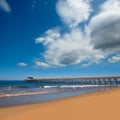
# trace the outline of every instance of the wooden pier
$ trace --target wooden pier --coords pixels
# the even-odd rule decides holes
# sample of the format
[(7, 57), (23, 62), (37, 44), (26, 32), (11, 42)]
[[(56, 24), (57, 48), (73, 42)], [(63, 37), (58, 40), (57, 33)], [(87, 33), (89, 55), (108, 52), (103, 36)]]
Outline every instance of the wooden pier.
[(70, 84), (75, 84), (73, 83), (78, 84), (82, 84), (80, 85), (84, 84), (97, 85), (118, 85), (118, 81), (120, 80), (120, 76), (115, 76), (111, 77), (88, 77), (74, 78), (38, 78), (28, 77), (24, 80), (27, 82), (44, 82), (49, 83), (47, 82), (51, 83), (49, 82), (56, 83), (62, 83), (65, 84), (63, 83)]

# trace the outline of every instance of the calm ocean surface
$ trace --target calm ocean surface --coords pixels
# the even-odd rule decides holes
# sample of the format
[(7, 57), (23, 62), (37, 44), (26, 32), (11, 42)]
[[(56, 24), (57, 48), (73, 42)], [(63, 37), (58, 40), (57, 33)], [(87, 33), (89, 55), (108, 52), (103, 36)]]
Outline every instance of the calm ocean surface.
[(61, 83), (63, 84), (53, 83), (33, 82), (18, 81), (11, 80), (9, 81), (0, 81), (0, 107), (4, 107), (11, 106), (27, 104), (33, 103), (44, 102), (57, 99), (71, 97), (71, 96), (75, 96), (92, 92), (104, 90), (110, 89), (114, 88), (110, 86), (105, 86), (89, 85), (86, 83), (83, 84), (85, 85), (81, 85), (77, 83)]

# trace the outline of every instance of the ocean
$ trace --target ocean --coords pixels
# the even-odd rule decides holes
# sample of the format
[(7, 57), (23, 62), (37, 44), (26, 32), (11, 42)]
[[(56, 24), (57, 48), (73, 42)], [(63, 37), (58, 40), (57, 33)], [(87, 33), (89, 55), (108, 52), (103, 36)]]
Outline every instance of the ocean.
[[(5, 81), (6, 80), (2, 81), (1, 79), (0, 84), (0, 107), (4, 107), (13, 106), (21, 105), (34, 103), (45, 102), (52, 100), (60, 99), (61, 98), (65, 98), (73, 96), (76, 96), (93, 92), (104, 90), (111, 89), (115, 87), (117, 87), (116, 86), (94, 85), (89, 85), (88, 83), (84, 83), (83, 85), (76, 83), (68, 83), (70, 82), (65, 83), (61, 83), (43, 82), (28, 82), (21, 80), (17, 81), (13, 80)], [(118, 84), (117, 88), (119, 86)]]

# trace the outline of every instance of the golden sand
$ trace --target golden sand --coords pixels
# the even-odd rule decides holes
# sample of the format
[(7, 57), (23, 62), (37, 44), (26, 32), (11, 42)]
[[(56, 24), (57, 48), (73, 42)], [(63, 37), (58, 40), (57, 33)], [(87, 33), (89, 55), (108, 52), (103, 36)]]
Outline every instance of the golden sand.
[(85, 95), (58, 100), (44, 103), (35, 104), (25, 105), (21, 106), (4, 108), (0, 108), (0, 120), (120, 120), (120, 89), (116, 89), (112, 90), (109, 90), (105, 92), (92, 93), (92, 94)]

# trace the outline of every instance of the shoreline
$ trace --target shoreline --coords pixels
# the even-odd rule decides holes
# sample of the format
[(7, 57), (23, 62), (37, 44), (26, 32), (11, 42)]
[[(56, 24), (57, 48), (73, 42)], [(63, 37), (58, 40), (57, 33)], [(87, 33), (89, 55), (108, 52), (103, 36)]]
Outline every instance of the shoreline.
[(114, 87), (116, 88), (108, 89), (102, 89), (98, 91), (94, 91), (89, 93), (82, 94), (74, 96), (73, 96), (62, 98), (52, 100), (45, 102), (47, 101), (43, 102), (40, 102), (27, 104), (17, 105), (14, 106), (0, 107), (0, 111), (1, 109), (12, 108), (16, 107), (29, 106), (39, 104), (48, 104), (52, 102), (54, 102), (52, 103), (59, 101), (57, 102), (71, 99), (77, 98), (81, 98), (81, 99), (85, 97), (93, 96), (97, 96), (105, 94), (108, 94), (116, 91), (120, 91), (120, 87)]
[[(50, 94), (45, 92), (49, 92), (47, 91), (41, 91), (39, 95), (38, 93), (40, 92), (33, 92), (32, 94), (32, 92), (25, 94), (27, 93), (23, 93), (19, 95), (18, 93), (16, 94), (5, 94), (4, 96), (4, 93), (0, 99), (0, 108), (8, 107), (13, 106), (13, 107), (18, 106), (25, 105), (34, 104), (41, 103), (58, 100), (61, 99), (70, 98), (76, 96), (86, 95), (101, 91), (105, 91), (111, 89), (117, 88), (118, 87), (108, 86), (104, 87), (100, 86), (98, 87), (93, 88), (95, 87), (88, 87), (88, 90), (87, 87), (83, 88), (72, 88), (68, 90), (69, 89), (63, 89), (57, 90), (59, 89), (52, 91), (54, 90), (50, 91), (49, 90)], [(41, 94), (41, 92), (44, 92), (44, 94)], [(54, 91), (59, 91), (57, 92)]]
[(72, 120), (76, 119), (80, 120), (120, 120), (119, 112), (120, 108), (120, 103), (119, 105), (120, 98), (119, 93), (120, 95), (120, 88), (113, 88), (115, 89), (103, 91), (86, 94), (81, 95), (68, 98), (65, 98), (47, 102), (42, 103), (28, 104), (30, 105), (14, 106), (10, 107), (0, 108), (0, 119), (3, 120), (24, 120), (22, 119), (29, 120), (37, 119), (50, 120), (57, 120), (66, 119)]

